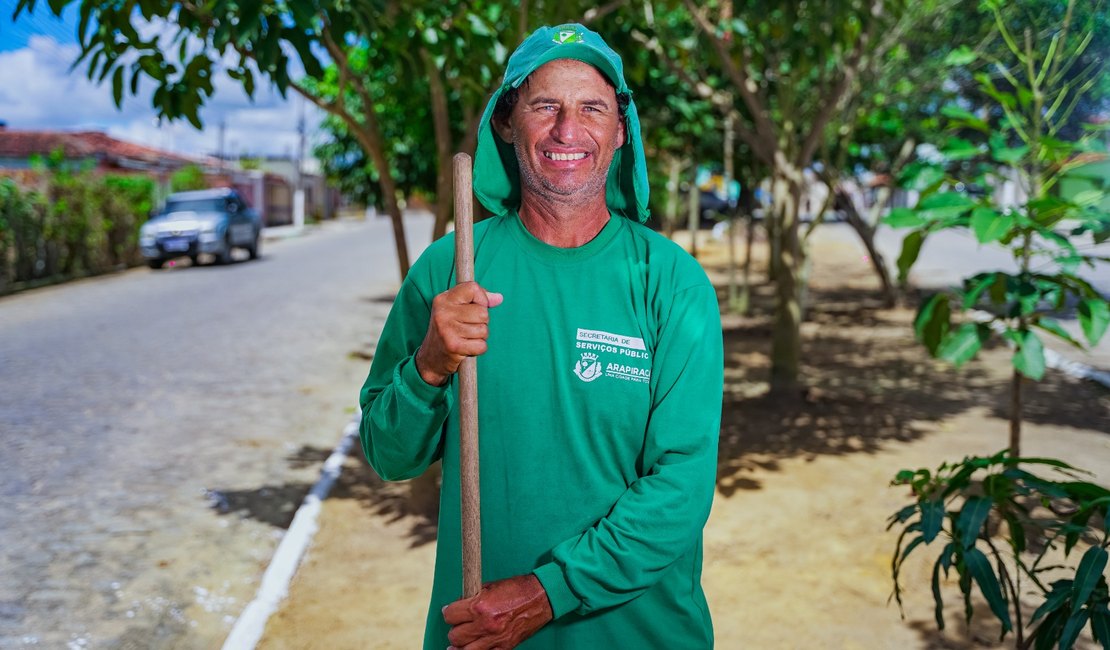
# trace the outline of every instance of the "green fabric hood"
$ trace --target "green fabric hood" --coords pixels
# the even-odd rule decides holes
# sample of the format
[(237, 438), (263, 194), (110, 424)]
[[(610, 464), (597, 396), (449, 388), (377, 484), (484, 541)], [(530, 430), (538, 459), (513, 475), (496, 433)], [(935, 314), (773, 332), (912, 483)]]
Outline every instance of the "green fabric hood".
[[(521, 194), (518, 164), (513, 146), (496, 135), (491, 125), (494, 109), (503, 92), (520, 86), (529, 75), (544, 64), (557, 59), (573, 59), (593, 65), (614, 85), (617, 93), (631, 94), (624, 77), (621, 58), (598, 34), (577, 23), (536, 29), (510, 56), (504, 78), (487, 105), (480, 122), (474, 162), (473, 187), (475, 194), (484, 206), (498, 216), (519, 208)], [(625, 112), (626, 141), (615, 153), (609, 171), (606, 189), (606, 202), (610, 212), (641, 222), (647, 221), (649, 192), (646, 164), (637, 111), (634, 102), (630, 101)]]

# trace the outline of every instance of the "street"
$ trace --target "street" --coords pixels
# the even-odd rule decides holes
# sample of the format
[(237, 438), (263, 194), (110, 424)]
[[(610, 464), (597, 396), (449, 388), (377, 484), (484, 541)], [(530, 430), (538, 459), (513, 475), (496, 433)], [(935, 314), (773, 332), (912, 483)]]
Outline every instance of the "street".
[[(389, 220), (330, 222), (301, 237), (265, 243), (260, 261), (192, 268), (185, 264), (159, 271), (138, 269), (0, 299), (0, 493), (5, 503), (0, 512), (0, 648), (217, 648), (254, 592), (275, 546), (354, 410), (377, 334), (399, 283)], [(410, 255), (415, 260), (431, 232), (428, 216), (409, 220)]]

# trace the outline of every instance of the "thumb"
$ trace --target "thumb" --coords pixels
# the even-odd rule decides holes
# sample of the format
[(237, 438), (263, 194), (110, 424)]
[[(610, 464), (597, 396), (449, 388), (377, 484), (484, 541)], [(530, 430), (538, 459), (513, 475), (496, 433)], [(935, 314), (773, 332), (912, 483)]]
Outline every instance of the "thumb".
[(504, 299), (503, 294), (499, 293), (492, 292), (486, 291), (487, 305), (489, 307), (495, 307), (501, 304)]

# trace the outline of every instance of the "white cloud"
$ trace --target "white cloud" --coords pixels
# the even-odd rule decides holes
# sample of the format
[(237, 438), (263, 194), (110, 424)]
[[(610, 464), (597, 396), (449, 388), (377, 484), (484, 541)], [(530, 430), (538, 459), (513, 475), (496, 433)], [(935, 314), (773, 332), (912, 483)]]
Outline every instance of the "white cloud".
[[(38, 35), (30, 37), (27, 47), (0, 53), (0, 118), (12, 129), (104, 130), (114, 137), (177, 152), (196, 155), (216, 152), (219, 144), (219, 126), (225, 124), (224, 147), (229, 154), (295, 154), (298, 138), (297, 127), (300, 99), (292, 92), (284, 99), (261, 79), (252, 104), (239, 84), (222, 73), (214, 81), (216, 92), (200, 114), (206, 128), (200, 132), (184, 121), (159, 125), (154, 109), (150, 105), (150, 84), (140, 84), (138, 96), (124, 95), (122, 109), (117, 109), (112, 101), (110, 81), (98, 86), (87, 79), (81, 66), (70, 73), (69, 68), (80, 52), (76, 44), (60, 44), (51, 37)], [(305, 107), (306, 127), (310, 143), (321, 119), (320, 110), (307, 102)]]

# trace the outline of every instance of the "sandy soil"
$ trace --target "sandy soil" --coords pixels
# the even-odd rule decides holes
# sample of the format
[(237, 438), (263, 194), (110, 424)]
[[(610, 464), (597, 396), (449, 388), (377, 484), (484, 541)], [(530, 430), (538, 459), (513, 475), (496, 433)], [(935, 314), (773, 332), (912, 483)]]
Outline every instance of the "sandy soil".
[[(935, 630), (925, 554), (906, 567), (905, 621), (890, 597), (890, 558), (896, 535), (884, 531), (887, 517), (909, 501), (906, 489), (888, 487), (898, 469), (938, 466), (942, 461), (992, 453), (1006, 446), (1008, 353), (993, 348), (959, 372), (929, 358), (912, 337), (910, 309), (881, 310), (866, 261), (855, 247), (817, 242), (811, 284), (812, 310), (804, 329), (804, 372), (809, 389), (802, 401), (786, 406), (764, 396), (769, 366), (771, 287), (757, 286), (749, 317), (725, 316), (726, 380), (717, 497), (705, 535), (704, 583), (714, 617), (718, 648), (968, 649), (996, 647), (998, 628), (983, 605), (971, 626), (963, 625), (954, 584), (946, 588), (950, 626), (942, 633)], [(428, 515), (407, 510), (404, 485), (383, 485), (359, 457), (351, 457), (335, 492), (324, 505), (318, 534), (291, 587), (290, 597), (271, 620), (260, 648), (419, 648), (434, 557), (434, 527)], [(1053, 455), (1093, 471), (1097, 482), (1110, 483), (1110, 392), (1051, 373), (1040, 386), (1029, 386), (1024, 444), (1029, 455)], [(706, 264), (720, 282), (718, 249)]]

